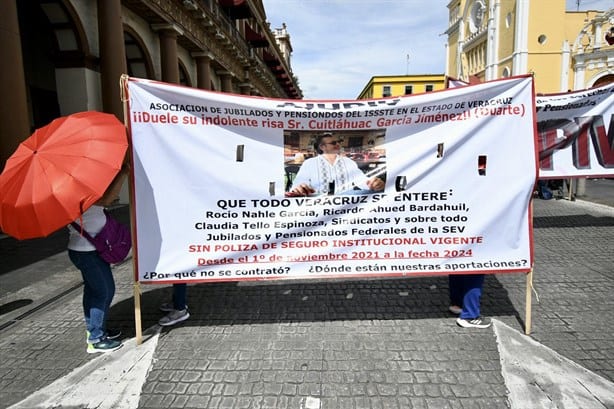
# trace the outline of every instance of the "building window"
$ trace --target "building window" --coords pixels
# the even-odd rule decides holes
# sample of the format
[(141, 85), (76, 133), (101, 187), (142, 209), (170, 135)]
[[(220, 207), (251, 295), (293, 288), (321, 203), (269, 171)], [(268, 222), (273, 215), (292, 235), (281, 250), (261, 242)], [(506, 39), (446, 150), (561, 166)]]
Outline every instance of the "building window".
[(382, 89), (382, 96), (385, 97), (390, 97), (391, 95), (391, 86), (389, 85), (384, 85)]
[(290, 134), (285, 137), (285, 143), (291, 147), (294, 148), (299, 148), (300, 146), (300, 135), (296, 132), (291, 132)]
[(481, 0), (477, 0), (472, 6), (469, 12), (469, 29), (472, 34), (477, 32), (481, 30), (485, 15), (486, 9), (485, 4)]
[(434, 87), (432, 84), (428, 84), (426, 85), (425, 86), (425, 92), (429, 92), (433, 91)]
[(411, 85), (405, 85), (405, 89), (404, 94), (407, 95), (413, 94), (413, 86)]
[(361, 148), (363, 145), (363, 137), (361, 136), (350, 136), (348, 139), (347, 147), (350, 148)]
[(145, 47), (141, 39), (135, 35), (124, 30), (124, 38), (125, 50), (128, 74), (129, 76), (141, 78), (153, 78), (153, 69), (151, 65), (151, 61), (145, 53)]

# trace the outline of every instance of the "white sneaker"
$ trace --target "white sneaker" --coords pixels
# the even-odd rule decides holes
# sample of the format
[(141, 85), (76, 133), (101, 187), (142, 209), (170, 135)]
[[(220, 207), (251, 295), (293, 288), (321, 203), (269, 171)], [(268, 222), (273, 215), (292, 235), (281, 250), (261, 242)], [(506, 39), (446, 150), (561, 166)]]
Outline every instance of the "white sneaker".
[(490, 327), (492, 321), (488, 318), (483, 317), (479, 317), (474, 319), (466, 319), (458, 318), (456, 321), (458, 326), (465, 328), (480, 328), (482, 329)]
[(190, 316), (190, 315), (187, 309), (182, 310), (174, 310), (165, 316), (161, 318), (158, 322), (159, 325), (164, 326), (171, 326), (183, 321), (187, 320)]

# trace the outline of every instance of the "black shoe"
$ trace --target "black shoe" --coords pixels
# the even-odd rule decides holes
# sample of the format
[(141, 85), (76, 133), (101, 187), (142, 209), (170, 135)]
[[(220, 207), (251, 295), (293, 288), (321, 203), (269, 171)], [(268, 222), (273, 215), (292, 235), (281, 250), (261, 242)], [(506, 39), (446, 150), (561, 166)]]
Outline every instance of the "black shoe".
[(106, 338), (112, 340), (113, 340), (117, 339), (121, 337), (122, 333), (120, 329), (107, 329), (106, 334)]
[(100, 352), (102, 353), (111, 352), (116, 350), (122, 347), (122, 341), (112, 340), (104, 337), (101, 341), (92, 344), (88, 344), (87, 353), (96, 353)]

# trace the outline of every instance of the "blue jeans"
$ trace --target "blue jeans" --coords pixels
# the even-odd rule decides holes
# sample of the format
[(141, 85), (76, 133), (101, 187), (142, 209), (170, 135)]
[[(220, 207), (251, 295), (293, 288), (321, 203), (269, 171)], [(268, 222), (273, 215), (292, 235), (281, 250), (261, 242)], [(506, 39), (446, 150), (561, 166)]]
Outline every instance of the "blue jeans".
[(88, 343), (96, 343), (103, 339), (106, 333), (106, 321), (108, 317), (108, 312), (115, 293), (115, 284), (111, 269), (109, 264), (98, 256), (97, 251), (85, 252), (68, 250), (68, 254), (71, 261), (81, 272), (84, 283), (83, 300), (82, 300), (86, 326), (88, 333), (89, 331)]
[(187, 297), (187, 284), (183, 283), (184, 284), (173, 284), (173, 305), (175, 310), (182, 310), (186, 309)]
[(466, 319), (472, 319), (480, 317), (480, 306), (483, 283), (485, 278), (485, 274), (463, 275), (449, 275), (449, 282), (450, 300), (453, 305), (457, 305), (463, 307), (459, 318)]

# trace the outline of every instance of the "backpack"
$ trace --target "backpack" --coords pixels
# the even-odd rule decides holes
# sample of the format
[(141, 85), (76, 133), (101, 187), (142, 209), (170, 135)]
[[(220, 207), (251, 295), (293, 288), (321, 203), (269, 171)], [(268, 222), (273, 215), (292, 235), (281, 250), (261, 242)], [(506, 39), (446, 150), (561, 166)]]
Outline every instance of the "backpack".
[(81, 226), (74, 222), (71, 223), (72, 226), (94, 245), (100, 257), (108, 263), (113, 264), (122, 262), (127, 256), (131, 248), (131, 236), (130, 229), (125, 225), (119, 222), (109, 214), (105, 208), (106, 223), (100, 232), (94, 238)]

